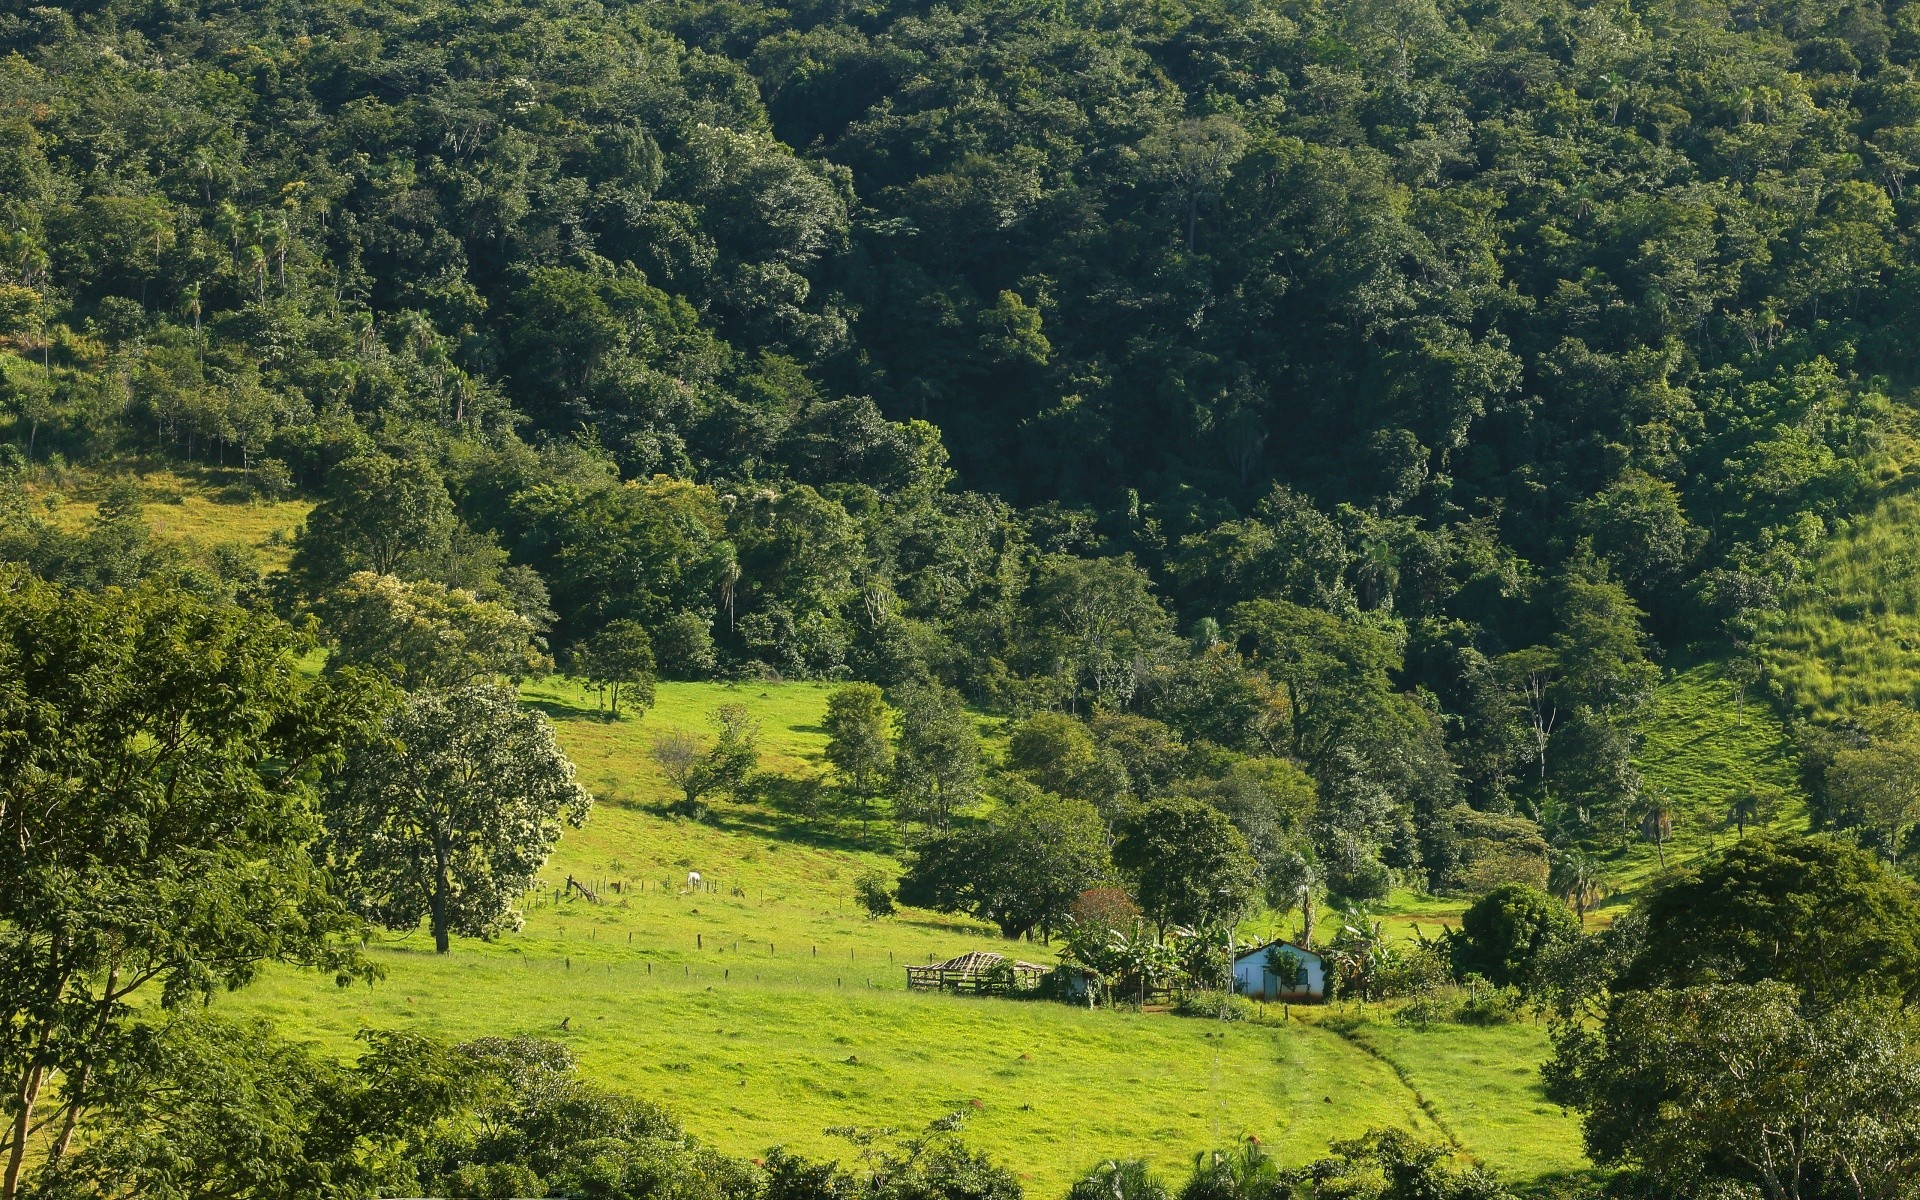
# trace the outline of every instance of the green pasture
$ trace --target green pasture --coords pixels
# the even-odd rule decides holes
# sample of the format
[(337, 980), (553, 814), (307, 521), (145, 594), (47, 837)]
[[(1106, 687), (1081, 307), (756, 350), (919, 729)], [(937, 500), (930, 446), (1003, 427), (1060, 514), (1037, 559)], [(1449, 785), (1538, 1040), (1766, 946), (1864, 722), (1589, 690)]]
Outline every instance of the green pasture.
[[(1408, 1067), (1317, 1024), (1305, 1010), (1257, 1024), (907, 992), (904, 965), (986, 948), (1047, 964), (1055, 957), (1044, 944), (1005, 944), (990, 926), (916, 910), (873, 921), (853, 905), (851, 883), (866, 869), (898, 870), (879, 821), (864, 826), (856, 809), (803, 818), (757, 804), (718, 803), (705, 823), (665, 816), (670, 789), (646, 757), (653, 735), (672, 726), (700, 731), (717, 704), (744, 702), (762, 722), (763, 768), (796, 777), (819, 771), (826, 687), (808, 684), (662, 684), (656, 708), (612, 722), (595, 713), (593, 692), (555, 679), (527, 686), (527, 701), (547, 711), (599, 802), (587, 827), (564, 836), (539, 893), (527, 897), (524, 929), (491, 944), (457, 939), (452, 955), (435, 957), (424, 934), (386, 937), (371, 949), (387, 976), (376, 987), (341, 990), (316, 977), (282, 971), (224, 1002), (345, 1053), (359, 1028), (408, 1027), (452, 1038), (529, 1033), (568, 1041), (594, 1079), (666, 1103), (700, 1137), (731, 1151), (756, 1154), (777, 1143), (824, 1156), (849, 1152), (827, 1129), (849, 1125), (912, 1129), (951, 1111), (967, 1111), (969, 1140), (1021, 1171), (1034, 1195), (1057, 1195), (1076, 1171), (1109, 1155), (1143, 1155), (1170, 1172), (1184, 1171), (1194, 1152), (1249, 1133), (1296, 1163), (1370, 1127), (1390, 1124), (1441, 1140), (1445, 1120), (1463, 1151), (1519, 1181), (1580, 1166), (1576, 1126), (1538, 1097), (1538, 1038), (1513, 1057), (1510, 1030), (1439, 1029), (1395, 1050)], [(1455, 1121), (1447, 1096), (1422, 1098), (1408, 1082), (1462, 1039), (1485, 1047), (1464, 1060), (1461, 1094), (1522, 1095), (1505, 1117), (1527, 1133), (1515, 1137), (1463, 1108)], [(570, 874), (595, 890), (602, 903), (557, 894)], [(699, 891), (686, 888), (688, 870), (704, 876)]]
[[(1728, 679), (1718, 660), (1693, 665), (1668, 676), (1658, 687), (1642, 727), (1643, 741), (1634, 763), (1641, 773), (1644, 796), (1666, 802), (1672, 817), (1672, 834), (1664, 846), (1667, 864), (1697, 860), (1738, 835), (1728, 821), (1729, 805), (1744, 791), (1766, 797), (1770, 826), (1805, 830), (1808, 807), (1799, 780), (1798, 756), (1777, 715), (1752, 688), (1741, 689)], [(1652, 842), (1637, 837), (1607, 864), (1610, 884), (1621, 902), (1630, 897), (1660, 870), (1660, 851)]]
[(29, 484), (46, 518), (65, 530), (78, 531), (93, 518), (106, 488), (116, 478), (132, 479), (139, 487), (145, 515), (156, 537), (204, 548), (236, 541), (256, 551), (264, 570), (284, 567), (291, 552), (292, 540), (314, 505), (308, 500), (255, 501), (241, 497), (244, 473), (232, 468), (155, 468), (130, 460), (124, 470), (94, 469), (64, 471), (57, 482), (42, 480)]
[(1762, 627), (1757, 645), (1770, 676), (1795, 708), (1814, 718), (1831, 717), (1856, 706), (1889, 700), (1920, 702), (1920, 496), (1902, 493), (1848, 523), (1828, 541), (1803, 582), (1796, 587), (1779, 613)]
[[(755, 1155), (778, 1143), (819, 1156), (851, 1153), (827, 1128), (850, 1125), (912, 1130), (953, 1110), (968, 1113), (968, 1140), (1020, 1171), (1032, 1195), (1057, 1196), (1076, 1172), (1108, 1155), (1141, 1155), (1177, 1176), (1201, 1149), (1251, 1133), (1289, 1163), (1323, 1154), (1330, 1142), (1386, 1124), (1445, 1141), (1517, 1182), (1582, 1168), (1576, 1123), (1543, 1101), (1536, 1070), (1545, 1042), (1533, 1028), (1404, 1030), (1387, 1024), (1337, 1032), (1316, 1009), (1249, 1024), (907, 992), (904, 966), (984, 948), (1049, 965), (1056, 957), (1045, 944), (1005, 944), (991, 926), (919, 910), (873, 921), (853, 904), (852, 881), (865, 871), (899, 872), (899, 850), (882, 804), (870, 812), (802, 782), (823, 777), (825, 684), (661, 684), (653, 709), (606, 720), (593, 690), (558, 677), (527, 684), (524, 699), (547, 714), (598, 803), (587, 826), (566, 832), (537, 890), (523, 900), (524, 928), (491, 943), (456, 938), (453, 954), (437, 957), (423, 934), (377, 936), (369, 951), (386, 975), (376, 986), (341, 990), (316, 977), (281, 970), (221, 1003), (348, 1055), (361, 1028), (413, 1028), (447, 1038), (527, 1034), (567, 1041), (592, 1079), (665, 1103), (700, 1137), (726, 1150)], [(761, 766), (777, 784), (749, 802), (718, 800), (698, 823), (665, 814), (673, 792), (647, 755), (654, 736), (669, 728), (708, 733), (708, 714), (724, 703), (744, 703), (761, 723)], [(157, 534), (204, 543), (243, 540), (277, 563), (305, 505), (248, 503), (222, 495), (208, 477), (154, 472), (140, 476)], [(1397, 893), (1391, 923), (1402, 933), (1456, 922), (1460, 903)], [(98, 485), (82, 480), (50, 505), (57, 520), (78, 524), (90, 515)], [(569, 875), (595, 891), (599, 904), (564, 890)], [(1292, 931), (1256, 917), (1246, 935)]]

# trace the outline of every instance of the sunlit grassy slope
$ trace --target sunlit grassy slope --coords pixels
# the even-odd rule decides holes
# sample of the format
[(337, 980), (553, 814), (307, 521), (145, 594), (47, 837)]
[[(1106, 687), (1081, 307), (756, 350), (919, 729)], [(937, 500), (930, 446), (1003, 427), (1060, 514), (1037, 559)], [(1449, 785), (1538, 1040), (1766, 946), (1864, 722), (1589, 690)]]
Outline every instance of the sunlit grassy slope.
[[(968, 1140), (1021, 1172), (1033, 1196), (1057, 1196), (1074, 1173), (1108, 1155), (1140, 1155), (1177, 1174), (1201, 1148), (1252, 1133), (1290, 1163), (1322, 1154), (1330, 1142), (1384, 1124), (1446, 1139), (1513, 1180), (1532, 1180), (1583, 1166), (1576, 1123), (1544, 1103), (1535, 1072), (1545, 1041), (1530, 1027), (1338, 1034), (1312, 1020), (1257, 1025), (906, 992), (903, 966), (982, 947), (1051, 963), (1047, 946), (1004, 943), (989, 926), (921, 911), (875, 922), (853, 907), (851, 883), (863, 871), (899, 872), (898, 850), (886, 822), (846, 809), (805, 818), (770, 804), (717, 802), (707, 823), (665, 816), (670, 790), (646, 755), (654, 734), (669, 727), (707, 732), (707, 715), (721, 703), (745, 703), (762, 723), (762, 769), (790, 780), (823, 774), (825, 685), (663, 684), (651, 712), (602, 721), (591, 692), (551, 679), (527, 686), (526, 701), (548, 713), (598, 804), (587, 826), (564, 835), (538, 894), (527, 897), (525, 929), (491, 944), (457, 938), (453, 954), (435, 957), (424, 935), (386, 935), (370, 951), (387, 975), (378, 986), (341, 991), (316, 978), (283, 971), (221, 1002), (228, 1010), (272, 1017), (282, 1033), (350, 1054), (360, 1028), (408, 1027), (450, 1038), (526, 1033), (568, 1041), (591, 1078), (666, 1103), (704, 1140), (745, 1155), (782, 1143), (816, 1154), (845, 1156), (850, 1148), (824, 1131), (839, 1124), (912, 1128), (957, 1109), (969, 1113)], [(242, 540), (277, 566), (308, 505), (251, 503), (230, 497), (218, 472), (140, 474), (156, 534), (204, 544)], [(44, 491), (55, 521), (77, 528), (91, 515), (103, 480), (81, 473)], [(1432, 926), (1458, 906), (1409, 900), (1398, 926)], [(605, 902), (554, 898), (570, 874), (589, 883)], [(687, 871), (697, 869), (716, 890), (688, 891)]]
[(214, 468), (198, 470), (134, 470), (131, 465), (127, 472), (70, 472), (59, 487), (43, 483), (32, 485), (47, 517), (64, 528), (78, 530), (95, 514), (101, 493), (115, 476), (129, 478), (138, 484), (145, 504), (144, 513), (156, 536), (206, 547), (238, 541), (256, 550), (265, 569), (283, 566), (291, 548), (291, 540), (313, 505), (307, 500), (253, 501), (238, 497), (239, 472)]
[[(1545, 1044), (1533, 1030), (1453, 1030), (1394, 1044), (1387, 1059), (1310, 1022), (1253, 1025), (906, 992), (903, 966), (982, 947), (1050, 963), (1046, 946), (1005, 943), (987, 926), (922, 912), (873, 921), (852, 906), (851, 881), (865, 869), (898, 870), (875, 825), (864, 835), (857, 813), (808, 822), (761, 806), (721, 803), (707, 824), (662, 815), (668, 790), (645, 756), (654, 732), (674, 726), (704, 731), (706, 713), (721, 702), (744, 702), (763, 722), (764, 767), (796, 776), (818, 771), (826, 688), (814, 685), (662, 685), (658, 707), (638, 719), (600, 720), (588, 693), (562, 682), (527, 687), (527, 699), (547, 711), (600, 803), (586, 829), (567, 833), (546, 874), (549, 890), (531, 901), (525, 930), (491, 945), (462, 940), (442, 959), (421, 935), (391, 938), (373, 951), (389, 977), (374, 988), (338, 991), (322, 980), (282, 972), (226, 1002), (343, 1051), (358, 1028), (407, 1026), (449, 1037), (527, 1033), (567, 1040), (594, 1079), (666, 1102), (699, 1135), (733, 1152), (758, 1153), (779, 1142), (822, 1155), (847, 1152), (825, 1129), (842, 1124), (912, 1128), (954, 1109), (969, 1112), (969, 1139), (1022, 1172), (1035, 1195), (1057, 1195), (1074, 1172), (1110, 1154), (1142, 1155), (1177, 1172), (1197, 1149), (1251, 1133), (1292, 1162), (1322, 1153), (1330, 1141), (1385, 1124), (1443, 1137), (1436, 1115), (1466, 1151), (1516, 1180), (1581, 1166), (1576, 1123), (1544, 1104), (1533, 1069)], [(569, 874), (593, 882), (606, 903), (553, 899)], [(1415, 1080), (1428, 1071), (1465, 1073), (1421, 1099), (1393, 1065)], [(688, 892), (690, 868), (719, 889)]]
[(1816, 718), (1831, 716), (1856, 706), (1885, 700), (1920, 701), (1920, 496), (1905, 493), (1888, 499), (1872, 511), (1855, 519), (1829, 541), (1806, 579), (1789, 597), (1783, 611), (1763, 628), (1758, 646), (1770, 674), (1797, 708)]
[[(1667, 804), (1672, 816), (1672, 835), (1664, 847), (1667, 863), (1693, 861), (1737, 835), (1728, 825), (1728, 806), (1737, 795), (1750, 791), (1766, 798), (1771, 826), (1805, 830), (1807, 804), (1799, 782), (1797, 755), (1776, 714), (1750, 688), (1744, 695), (1726, 678), (1721, 663), (1710, 661), (1673, 673), (1658, 687), (1642, 728), (1643, 741), (1635, 762), (1642, 775), (1644, 793)], [(1659, 870), (1659, 850), (1650, 842), (1638, 839), (1608, 865), (1611, 884), (1626, 897)]]

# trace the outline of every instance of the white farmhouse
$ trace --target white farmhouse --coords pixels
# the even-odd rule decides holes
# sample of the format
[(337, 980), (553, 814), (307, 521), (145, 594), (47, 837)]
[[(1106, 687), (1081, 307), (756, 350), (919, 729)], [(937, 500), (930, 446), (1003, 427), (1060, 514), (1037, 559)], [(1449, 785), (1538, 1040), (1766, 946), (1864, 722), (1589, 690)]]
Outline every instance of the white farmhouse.
[(1290, 942), (1279, 940), (1241, 952), (1234, 960), (1234, 988), (1236, 993), (1259, 999), (1295, 1002), (1321, 1002), (1326, 996), (1326, 973), (1324, 960), (1319, 954)]

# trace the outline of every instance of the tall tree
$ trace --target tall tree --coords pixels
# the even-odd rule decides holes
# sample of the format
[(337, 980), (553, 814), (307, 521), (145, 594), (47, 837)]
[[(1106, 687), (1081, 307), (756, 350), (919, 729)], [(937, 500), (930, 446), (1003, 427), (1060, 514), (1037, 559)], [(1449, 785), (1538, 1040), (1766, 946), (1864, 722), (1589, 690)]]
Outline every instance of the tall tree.
[(823, 724), (828, 737), (825, 754), (856, 794), (866, 798), (887, 772), (892, 754), (887, 727), (887, 710), (882, 690), (872, 684), (856, 683), (837, 688), (829, 695), (827, 711)]
[(1114, 848), (1114, 863), (1132, 879), (1141, 909), (1163, 933), (1174, 925), (1202, 926), (1243, 916), (1258, 891), (1260, 873), (1244, 838), (1226, 816), (1209, 805), (1189, 799), (1170, 799), (1149, 804), (1133, 816)]
[(405, 582), (393, 576), (358, 572), (321, 598), (316, 607), (332, 650), (327, 669), (355, 666), (382, 672), (408, 690), (458, 687), (499, 677), (516, 681), (549, 669), (552, 665), (533, 622), (506, 605), (481, 599), (470, 592), (429, 581)]
[(310, 514), (297, 540), (287, 572), (305, 597), (318, 596), (358, 572), (416, 578), (451, 547), (458, 522), (445, 483), (431, 464), (416, 458), (399, 459), (373, 452), (346, 459), (328, 471), (326, 493)]
[(306, 683), (294, 661), (303, 644), (286, 626), (256, 612), (207, 605), (172, 587), (153, 585), (91, 597), (8, 571), (0, 575), (0, 1066), (4, 1079), (0, 1200), (19, 1196), (28, 1153), (63, 1156), (90, 1104), (95, 1075), (139, 1011), (182, 1005), (246, 983), (268, 962), (303, 964), (347, 975), (365, 973), (347, 940), (359, 925), (330, 893), (308, 850), (320, 833), (315, 774), (377, 710), (382, 691), (351, 678)]
[(1099, 884), (1109, 871), (1105, 825), (1097, 811), (1085, 801), (1052, 796), (1028, 785), (1018, 785), (985, 823), (933, 836), (918, 846), (900, 883), (900, 900), (914, 906), (967, 913), (993, 922), (1007, 938), (1036, 932), (1048, 937), (1062, 928), (1077, 897)]
[(904, 688), (899, 705), (899, 728), (894, 751), (894, 786), (902, 816), (942, 830), (949, 829), (954, 814), (972, 805), (981, 795), (980, 735), (958, 692), (934, 682)]
[(611, 688), (611, 719), (618, 719), (623, 696), (643, 710), (653, 704), (656, 666), (652, 642), (645, 628), (634, 620), (620, 618), (609, 622), (576, 650), (572, 657), (574, 670), (590, 681)]
[(437, 953), (448, 953), (452, 934), (487, 937), (520, 923), (512, 903), (532, 885), (565, 824), (584, 825), (594, 798), (574, 781), (574, 769), (555, 742), (552, 727), (543, 715), (522, 708), (513, 689), (479, 685), (460, 689), (416, 694), (386, 722), (385, 737), (358, 749), (328, 786), (327, 823), (331, 856), (358, 910), (391, 929), (410, 930), (428, 918)]

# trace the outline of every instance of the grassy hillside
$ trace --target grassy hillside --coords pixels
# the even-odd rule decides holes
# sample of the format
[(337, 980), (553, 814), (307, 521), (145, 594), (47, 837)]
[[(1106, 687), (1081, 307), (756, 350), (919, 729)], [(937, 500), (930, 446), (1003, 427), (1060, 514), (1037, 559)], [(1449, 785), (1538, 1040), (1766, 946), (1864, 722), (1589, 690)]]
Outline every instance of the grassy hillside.
[(1768, 672), (1796, 708), (1815, 718), (1830, 716), (1856, 706), (1885, 700), (1920, 701), (1920, 496), (1907, 494), (1890, 497), (1874, 510), (1855, 519), (1828, 542), (1805, 582), (1789, 597), (1783, 612), (1765, 624), (1758, 645)]
[[(1805, 829), (1807, 803), (1799, 784), (1797, 755), (1776, 714), (1749, 688), (1743, 695), (1726, 677), (1720, 662), (1710, 660), (1671, 674), (1658, 688), (1643, 727), (1643, 742), (1635, 762), (1642, 775), (1644, 794), (1667, 803), (1672, 815), (1672, 835), (1664, 848), (1668, 863), (1691, 861), (1737, 835), (1727, 825), (1728, 806), (1737, 795), (1750, 791), (1768, 798), (1770, 823), (1779, 828)], [(1609, 864), (1610, 877), (1622, 903), (1659, 869), (1659, 850), (1650, 842), (1638, 839)]]
[[(236, 541), (255, 549), (265, 570), (284, 566), (291, 549), (292, 538), (313, 506), (309, 500), (255, 501), (242, 498), (240, 471), (211, 468), (196, 470), (168, 469), (148, 470), (131, 463), (124, 474), (139, 483), (147, 517), (157, 536), (205, 547)], [(119, 471), (64, 471), (57, 483), (45, 480), (29, 485), (52, 522), (76, 531), (94, 516), (100, 494)]]
[[(864, 871), (900, 868), (889, 825), (851, 810), (803, 813), (771, 804), (718, 802), (706, 823), (665, 815), (670, 789), (647, 756), (653, 735), (670, 727), (707, 733), (707, 715), (721, 703), (745, 703), (762, 723), (762, 768), (790, 782), (823, 775), (825, 684), (663, 684), (652, 711), (604, 721), (592, 693), (561, 679), (527, 685), (526, 702), (546, 712), (599, 803), (587, 827), (565, 834), (538, 893), (527, 898), (525, 929), (491, 944), (461, 940), (442, 958), (423, 934), (380, 936), (370, 951), (388, 975), (377, 987), (341, 992), (317, 978), (279, 971), (224, 1005), (274, 1019), (281, 1031), (348, 1053), (360, 1028), (409, 1027), (451, 1038), (524, 1033), (567, 1040), (594, 1079), (667, 1103), (700, 1136), (727, 1150), (755, 1154), (778, 1142), (824, 1156), (849, 1152), (827, 1129), (844, 1124), (912, 1128), (956, 1109), (969, 1112), (969, 1140), (1019, 1169), (1034, 1196), (1056, 1196), (1075, 1172), (1107, 1155), (1143, 1155), (1171, 1173), (1183, 1171), (1195, 1151), (1250, 1132), (1293, 1162), (1373, 1126), (1392, 1125), (1446, 1140), (1515, 1181), (1584, 1169), (1576, 1122), (1544, 1102), (1536, 1075), (1545, 1037), (1530, 1025), (1493, 1029), (1322, 1026), (1329, 1013), (1295, 1010), (1292, 1023), (1251, 1025), (906, 992), (903, 966), (984, 948), (1051, 963), (1045, 945), (1006, 946), (990, 926), (917, 910), (875, 922), (852, 905), (852, 881)], [(218, 472), (141, 474), (156, 534), (202, 543), (244, 540), (276, 564), (308, 505), (247, 503), (224, 491)], [(57, 521), (77, 527), (91, 515), (100, 477), (79, 473), (44, 492)], [(1455, 902), (1409, 897), (1395, 925), (1433, 927), (1458, 911)], [(591, 882), (605, 903), (554, 895), (570, 875)], [(688, 893), (687, 871), (698, 870), (717, 890)]]
[[(624, 885), (601, 905), (535, 896), (523, 931), (490, 945), (462, 940), (442, 959), (423, 935), (387, 938), (373, 950), (389, 977), (375, 988), (338, 992), (326, 981), (282, 972), (227, 1002), (343, 1051), (360, 1027), (408, 1026), (451, 1037), (525, 1033), (566, 1039), (595, 1078), (669, 1104), (696, 1133), (729, 1150), (755, 1154), (778, 1142), (823, 1155), (847, 1150), (824, 1130), (839, 1125), (912, 1127), (959, 1108), (970, 1113), (970, 1139), (1022, 1171), (1036, 1195), (1056, 1195), (1075, 1171), (1109, 1154), (1142, 1154), (1174, 1172), (1202, 1147), (1251, 1132), (1295, 1162), (1374, 1125), (1394, 1125), (1441, 1138), (1441, 1121), (1465, 1150), (1516, 1180), (1582, 1167), (1576, 1123), (1544, 1103), (1534, 1069), (1545, 1041), (1532, 1027), (1409, 1034), (1394, 1045), (1394, 1062), (1312, 1022), (1251, 1025), (906, 992), (903, 965), (983, 947), (1047, 963), (1046, 946), (1006, 946), (990, 927), (913, 910), (878, 922), (852, 907), (851, 880), (869, 868), (898, 869), (850, 816), (808, 822), (761, 806), (720, 803), (710, 824), (663, 816), (668, 790), (645, 756), (653, 732), (673, 726), (704, 730), (704, 714), (723, 701), (745, 702), (763, 722), (764, 766), (798, 776), (818, 769), (825, 687), (814, 685), (663, 685), (658, 707), (638, 719), (600, 720), (588, 692), (554, 681), (527, 688), (528, 700), (548, 711), (600, 802), (587, 828), (566, 835), (546, 874), (552, 887), (573, 876)], [(1458, 1079), (1423, 1096), (1405, 1081), (1432, 1074)], [(689, 868), (720, 884), (717, 892), (686, 892)]]

